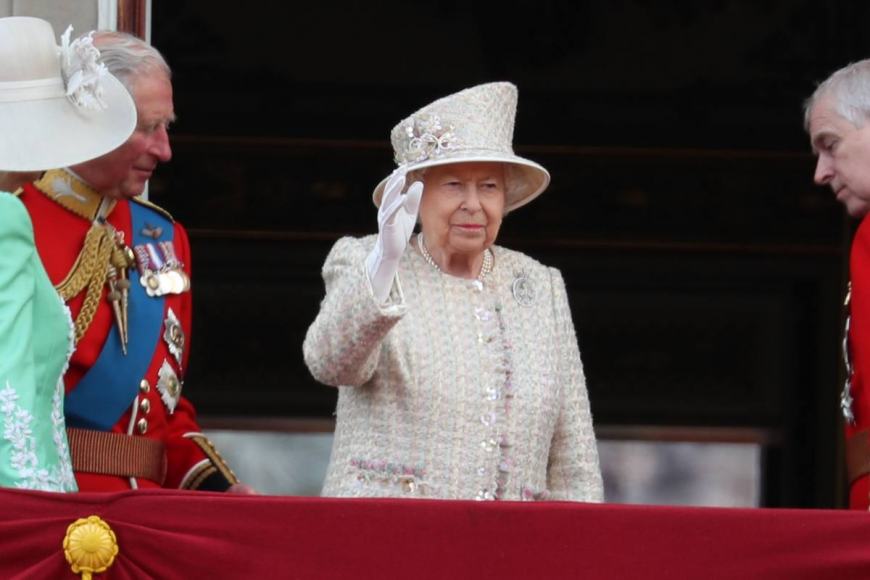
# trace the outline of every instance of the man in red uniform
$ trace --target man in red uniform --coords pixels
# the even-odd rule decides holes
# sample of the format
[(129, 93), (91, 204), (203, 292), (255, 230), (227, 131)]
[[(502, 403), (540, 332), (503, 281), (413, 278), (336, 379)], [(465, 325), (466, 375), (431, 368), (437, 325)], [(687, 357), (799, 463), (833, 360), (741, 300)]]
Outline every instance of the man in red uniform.
[(181, 394), (183, 372), (186, 368), (191, 321), (190, 256), (187, 232), (162, 209), (138, 199), (157, 164), (172, 158), (167, 130), (174, 117), (170, 71), (160, 53), (141, 40), (123, 33), (96, 33), (93, 40), (109, 70), (125, 84), (136, 104), (139, 124), (130, 138), (116, 150), (94, 160), (65, 169), (49, 171), (20, 194), (32, 217), (38, 251), (50, 277), (70, 309), (77, 343), (65, 377), (66, 388), (65, 413), (75, 474), (80, 491), (116, 491), (125, 489), (162, 487), (222, 491), (247, 491), (202, 434), (190, 403)]
[(850, 291), (846, 298), (849, 311), (844, 349), (848, 376), (840, 399), (846, 426), (846, 456), (850, 490), (850, 508), (867, 510), (870, 505), (870, 416), (870, 220), (864, 219), (870, 209), (870, 59), (851, 64), (837, 71), (822, 83), (807, 102), (805, 110), (805, 124), (810, 136), (813, 150), (818, 159), (814, 179), (819, 185), (829, 185), (850, 216), (861, 220), (852, 243), (850, 259)]

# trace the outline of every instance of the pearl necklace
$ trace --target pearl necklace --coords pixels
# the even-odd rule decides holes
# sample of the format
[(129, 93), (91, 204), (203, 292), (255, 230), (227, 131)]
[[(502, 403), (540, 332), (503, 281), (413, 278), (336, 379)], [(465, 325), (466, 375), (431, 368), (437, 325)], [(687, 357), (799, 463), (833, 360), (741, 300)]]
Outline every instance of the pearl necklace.
[[(482, 282), (491, 272), (493, 268), (493, 263), (494, 259), (491, 250), (487, 248), (484, 253), (483, 262), (479, 273), (476, 279)], [(422, 233), (417, 234), (417, 244), (425, 261), (437, 271), (443, 273), (442, 269), (437, 264), (427, 250), (424, 238)]]

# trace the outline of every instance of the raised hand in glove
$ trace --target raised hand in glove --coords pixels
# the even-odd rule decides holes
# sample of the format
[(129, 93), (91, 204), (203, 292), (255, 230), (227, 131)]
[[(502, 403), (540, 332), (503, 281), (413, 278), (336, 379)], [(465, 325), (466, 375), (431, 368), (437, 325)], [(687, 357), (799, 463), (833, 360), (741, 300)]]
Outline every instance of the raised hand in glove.
[(423, 183), (418, 181), (412, 184), (406, 193), (402, 193), (406, 181), (405, 170), (397, 169), (390, 177), (385, 186), (378, 212), (379, 233), (375, 246), (366, 259), (366, 267), (375, 299), (380, 304), (384, 304), (388, 299), (393, 282), (399, 266), (399, 262), (413, 231), (423, 190)]

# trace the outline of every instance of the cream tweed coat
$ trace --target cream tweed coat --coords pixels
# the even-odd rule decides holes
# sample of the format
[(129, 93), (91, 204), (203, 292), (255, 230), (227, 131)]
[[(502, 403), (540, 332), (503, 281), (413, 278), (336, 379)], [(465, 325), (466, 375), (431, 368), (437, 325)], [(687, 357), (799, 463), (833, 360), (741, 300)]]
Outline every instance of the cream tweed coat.
[(520, 253), (493, 245), (494, 268), (482, 283), (442, 274), (422, 259), (413, 237), (401, 261), (396, 283), (386, 307), (375, 304), (363, 264), (376, 239), (370, 236), (361, 239), (344, 237), (334, 245), (322, 269), (327, 291), (318, 316), (307, 332), (303, 347), (307, 367), (318, 381), (339, 388), (335, 437), (323, 494), (329, 496), (602, 501), (603, 489), (594, 431), (580, 355), (561, 274)]

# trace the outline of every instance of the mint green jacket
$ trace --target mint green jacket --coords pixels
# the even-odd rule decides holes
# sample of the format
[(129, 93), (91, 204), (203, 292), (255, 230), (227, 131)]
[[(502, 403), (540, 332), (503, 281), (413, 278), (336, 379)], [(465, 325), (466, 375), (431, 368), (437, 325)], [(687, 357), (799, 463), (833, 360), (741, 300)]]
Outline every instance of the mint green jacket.
[(32, 224), (25, 208), (18, 198), (0, 191), (0, 486), (49, 491), (77, 491), (71, 465), (63, 413), (64, 387), (62, 377), (72, 351), (72, 325), (69, 313), (48, 278), (35, 248)]

